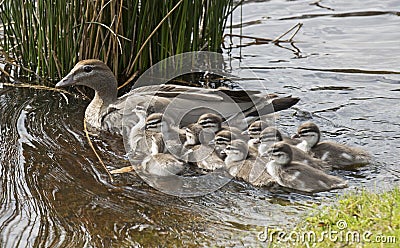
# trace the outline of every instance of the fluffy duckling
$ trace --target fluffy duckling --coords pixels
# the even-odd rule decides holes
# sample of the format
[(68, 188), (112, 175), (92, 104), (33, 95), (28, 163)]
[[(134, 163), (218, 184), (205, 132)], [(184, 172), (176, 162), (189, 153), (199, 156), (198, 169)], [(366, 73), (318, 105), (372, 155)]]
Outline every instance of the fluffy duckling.
[(175, 175), (181, 172), (185, 169), (185, 164), (177, 159), (172, 155), (167, 153), (163, 153), (165, 149), (164, 145), (163, 136), (160, 132), (156, 134), (151, 136), (151, 145), (150, 149), (152, 153), (146, 157), (141, 164), (142, 170), (152, 175), (159, 176), (168, 176)]
[(258, 150), (258, 149), (260, 142), (259, 138), (260, 134), (262, 131), (263, 130), (269, 126), (267, 122), (260, 120), (258, 120), (254, 122), (247, 128), (247, 130), (242, 133), (244, 133), (249, 135), (248, 146), (253, 149)]
[[(212, 143), (215, 144), (215, 150), (219, 157), (223, 159), (225, 159), (226, 155), (224, 152), (225, 147), (230, 144), (232, 140), (236, 140), (237, 139), (245, 141), (249, 142), (248, 141), (248, 137), (243, 134), (242, 133), (239, 129), (235, 128), (224, 128), (216, 134)], [(258, 150), (253, 147), (248, 147), (248, 150), (249, 156), (256, 158), (258, 154)]]
[(338, 169), (344, 169), (355, 166), (360, 165), (365, 165), (370, 163), (371, 158), (370, 154), (363, 150), (357, 148), (351, 147), (346, 146), (341, 144), (329, 141), (320, 141), (321, 137), (321, 133), (319, 127), (315, 123), (311, 122), (306, 122), (299, 126), (297, 133), (294, 137), (298, 138), (302, 141), (296, 146), (306, 152), (310, 152), (314, 156), (330, 164), (333, 168)]
[(289, 144), (282, 142), (278, 142), (271, 146), (263, 156), (269, 156), (270, 160), (266, 165), (268, 174), (281, 186), (305, 192), (316, 192), (325, 191), (347, 187), (347, 181), (335, 176), (329, 175), (320, 170), (299, 162), (292, 161), (292, 150)]
[(196, 123), (192, 123), (194, 124), (189, 124), (186, 128), (186, 141), (184, 145), (184, 149), (186, 149), (185, 153), (182, 157), (187, 161), (193, 163), (198, 167), (202, 169), (209, 170), (213, 170), (224, 167), (223, 160), (216, 155), (214, 151), (214, 147), (204, 143), (203, 138), (202, 140), (203, 134), (203, 130), (202, 126)]
[(200, 116), (197, 122), (197, 124), (201, 125), (205, 131), (208, 130), (215, 134), (216, 133), (222, 129), (222, 124), (223, 120), (222, 119), (219, 115), (212, 113), (207, 113)]
[(178, 141), (182, 143), (186, 140), (186, 136), (185, 132), (174, 125), (172, 119), (165, 115), (161, 113), (154, 113), (149, 115), (146, 119), (146, 123), (145, 127), (146, 133), (153, 133), (162, 132), (165, 140), (173, 140)]
[(220, 158), (223, 160), (225, 159), (226, 155), (224, 149), (230, 144), (232, 140), (237, 139), (236, 135), (232, 132), (229, 130), (221, 130), (215, 135), (214, 139), (211, 143), (214, 145), (215, 151), (219, 158)]
[(248, 146), (246, 142), (241, 140), (233, 140), (230, 145), (227, 146), (225, 150), (226, 155), (225, 162), (226, 167), (230, 175), (243, 180), (252, 184), (256, 186), (271, 186), (274, 182), (273, 178), (264, 170), (261, 172), (259, 172), (257, 176), (253, 178), (251, 175), (254, 167), (259, 167), (257, 163), (263, 163), (262, 165), (265, 169), (265, 165), (262, 160), (251, 157), (248, 156)]
[(197, 124), (201, 125), (203, 129), (204, 134), (203, 137), (205, 142), (209, 142), (214, 139), (215, 134), (222, 130), (228, 130), (232, 132), (239, 138), (248, 140), (247, 136), (245, 135), (241, 135), (242, 131), (236, 127), (232, 126), (224, 126), (223, 123), (223, 119), (220, 115), (212, 113), (207, 113), (200, 116), (197, 122)]
[[(326, 171), (333, 169), (329, 164), (319, 159), (315, 158), (311, 156), (307, 153), (295, 146), (289, 144), (292, 151), (292, 157), (293, 161), (297, 161), (308, 165), (314, 168)], [(264, 154), (274, 143), (278, 142), (283, 141), (287, 143), (282, 136), (281, 132), (277, 129), (273, 127), (268, 127), (263, 130), (260, 135), (260, 143), (258, 151), (259, 151), (259, 154)]]
[(129, 149), (130, 151), (135, 152), (137, 149), (139, 143), (143, 136), (143, 130), (145, 126), (146, 115), (146, 111), (145, 108), (140, 105), (138, 105), (131, 111), (138, 117), (138, 121), (135, 124), (129, 131), (129, 143), (128, 141)]
[(208, 143), (213, 140), (216, 133), (222, 129), (222, 119), (219, 115), (212, 113), (207, 113), (200, 116), (197, 122), (203, 129), (204, 135), (203, 134), (204, 142)]
[(189, 149), (185, 154), (183, 158), (186, 158), (188, 162), (192, 162), (198, 167), (205, 170), (210, 171), (216, 170), (216, 169), (225, 167), (224, 161), (216, 154), (213, 147), (208, 144), (204, 144), (204, 139), (203, 127), (196, 123), (192, 123), (194, 124), (189, 124), (186, 128), (186, 140), (184, 148)]
[(180, 129), (174, 125), (172, 119), (164, 114), (160, 113), (153, 113), (146, 118), (145, 130), (145, 134), (146, 140), (153, 135), (157, 133), (162, 133), (164, 141), (166, 145), (165, 150), (179, 157), (182, 155), (182, 145), (186, 139), (186, 135), (184, 130)]

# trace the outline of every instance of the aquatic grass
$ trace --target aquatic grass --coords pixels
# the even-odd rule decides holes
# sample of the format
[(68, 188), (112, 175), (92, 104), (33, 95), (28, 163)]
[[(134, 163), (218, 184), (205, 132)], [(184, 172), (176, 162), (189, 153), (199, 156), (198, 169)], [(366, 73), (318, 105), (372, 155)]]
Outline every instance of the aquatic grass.
[(69, 71), (78, 60), (89, 58), (98, 58), (106, 62), (118, 77), (120, 82), (125, 81), (138, 70), (143, 71), (164, 58), (184, 52), (201, 50), (214, 51), (219, 51), (223, 40), (223, 34), (226, 23), (234, 6), (233, 0), (176, 0), (164, 1), (156, 0), (142, 1), (138, 0), (100, 1), (79, 0), (61, 1), (40, 0), (34, 1), (12, 0), (3, 0), (0, 5), (0, 19), (1, 30), (0, 45), (2, 53), (0, 59), (18, 65), (15, 72), (16, 76), (32, 76), (31, 72), (23, 69), (27, 68), (35, 73), (37, 77), (42, 77), (51, 80), (59, 79)]
[[(400, 190), (398, 187), (390, 191), (382, 193), (374, 193), (363, 190), (356, 192), (349, 193), (341, 197), (337, 204), (325, 207), (319, 210), (317, 210), (301, 222), (291, 231), (284, 231), (285, 235), (278, 237), (278, 232), (276, 232), (272, 243), (272, 247), (280, 247), (284, 246), (299, 247), (357, 247), (398, 247), (400, 243)], [(278, 242), (279, 240), (285, 242)]]

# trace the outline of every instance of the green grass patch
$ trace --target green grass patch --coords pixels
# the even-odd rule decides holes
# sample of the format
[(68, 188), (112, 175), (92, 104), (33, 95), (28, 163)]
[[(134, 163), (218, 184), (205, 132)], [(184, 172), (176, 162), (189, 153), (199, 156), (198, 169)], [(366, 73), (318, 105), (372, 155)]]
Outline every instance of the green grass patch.
[(272, 247), (360, 247), (400, 247), (400, 188), (395, 189), (384, 193), (372, 193), (364, 190), (347, 194), (341, 197), (336, 204), (324, 207), (316, 211), (302, 221), (291, 231), (283, 230), (268, 230), (269, 239), (272, 240)]

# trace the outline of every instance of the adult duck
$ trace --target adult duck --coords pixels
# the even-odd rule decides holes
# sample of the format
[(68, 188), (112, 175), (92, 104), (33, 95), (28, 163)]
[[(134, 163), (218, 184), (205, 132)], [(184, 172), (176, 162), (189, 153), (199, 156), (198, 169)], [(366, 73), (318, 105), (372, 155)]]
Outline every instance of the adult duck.
[[(95, 95), (91, 102), (86, 109), (85, 114), (86, 121), (88, 125), (94, 128), (121, 134), (123, 133), (123, 126), (131, 126), (135, 124), (136, 118), (135, 114), (130, 115), (138, 104), (146, 105), (147, 113), (163, 112), (169, 105), (175, 107), (174, 111), (167, 111), (174, 120), (181, 120), (180, 126), (195, 122), (199, 116), (212, 110), (219, 113), (226, 119), (234, 116), (241, 112), (246, 117), (252, 117), (256, 118), (260, 115), (264, 115), (276, 111), (286, 109), (297, 103), (300, 99), (293, 97), (289, 97), (279, 98), (274, 95), (263, 94), (259, 91), (232, 90), (224, 89), (210, 89), (173, 85), (156, 85), (139, 87), (120, 97), (117, 96), (117, 80), (108, 66), (100, 60), (92, 59), (78, 62), (74, 67), (61, 81), (56, 84), (56, 88), (77, 85), (82, 85), (91, 88), (95, 91)], [(186, 113), (191, 110), (182, 121), (182, 116), (172, 116), (175, 114)], [(132, 124), (130, 119), (134, 119)]]

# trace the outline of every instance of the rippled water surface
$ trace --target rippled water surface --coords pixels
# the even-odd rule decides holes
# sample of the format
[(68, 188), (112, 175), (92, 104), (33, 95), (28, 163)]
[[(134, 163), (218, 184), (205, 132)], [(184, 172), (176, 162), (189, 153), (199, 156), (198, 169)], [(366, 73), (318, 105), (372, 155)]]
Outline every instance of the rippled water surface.
[[(273, 225), (284, 227), (309, 211), (311, 203), (328, 204), (345, 191), (363, 187), (375, 191), (387, 190), (398, 184), (400, 177), (399, 159), (400, 143), (400, 34), (399, 1), (343, 1), (320, 1), (314, 4), (310, 1), (248, 1), (236, 11), (232, 33), (240, 34), (239, 23), (243, 21), (242, 35), (274, 39), (299, 22), (304, 24), (292, 43), (256, 44), (250, 39), (225, 38), (226, 46), (231, 42), (233, 48), (224, 50), (227, 69), (247, 79), (238, 82), (246, 88), (263, 88), (272, 93), (297, 96), (302, 99), (294, 109), (284, 111), (278, 115), (278, 123), (285, 132), (293, 133), (298, 124), (311, 118), (320, 125), (325, 139), (332, 139), (339, 142), (363, 147), (374, 155), (375, 162), (369, 166), (354, 171), (336, 172), (350, 181), (350, 188), (346, 190), (321, 193), (311, 196), (255, 188), (235, 180), (212, 194), (194, 198), (179, 198), (160, 193), (132, 174), (121, 175), (111, 184), (87, 142), (83, 130), (83, 113), (88, 101), (68, 94), (42, 90), (4, 87), (0, 90), (0, 247), (105, 247), (173, 245), (199, 246), (224, 245), (258, 245), (257, 234), (262, 226)], [(92, 138), (104, 161), (111, 168), (129, 166), (120, 137), (105, 135)]]

